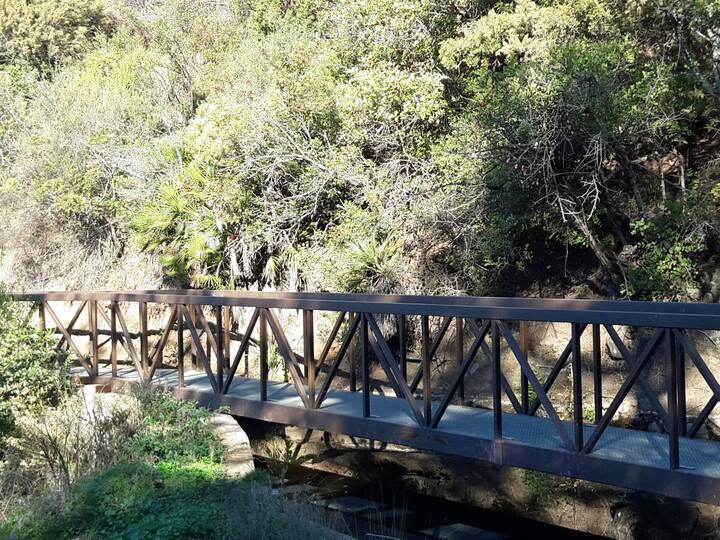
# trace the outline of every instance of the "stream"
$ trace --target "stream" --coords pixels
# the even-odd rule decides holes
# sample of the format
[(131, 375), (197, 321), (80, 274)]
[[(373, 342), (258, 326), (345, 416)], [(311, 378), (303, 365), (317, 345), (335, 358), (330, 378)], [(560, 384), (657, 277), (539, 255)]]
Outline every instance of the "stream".
[[(283, 471), (283, 479), (273, 475), (276, 492), (303, 503), (308, 502), (315, 506), (325, 518), (328, 526), (349, 534), (354, 538), (371, 539), (386, 539), (499, 540), (533, 539), (574, 540), (600, 539), (601, 537), (575, 531), (504, 513), (500, 511), (491, 511), (435, 497), (414, 493), (388, 482), (370, 482), (292, 465)], [(271, 473), (277, 470), (276, 463), (256, 457), (256, 467)]]

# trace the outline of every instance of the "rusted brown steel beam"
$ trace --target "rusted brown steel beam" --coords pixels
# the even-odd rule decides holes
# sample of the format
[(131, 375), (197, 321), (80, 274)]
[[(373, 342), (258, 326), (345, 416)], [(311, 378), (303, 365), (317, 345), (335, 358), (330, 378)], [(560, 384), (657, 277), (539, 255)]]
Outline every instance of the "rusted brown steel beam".
[[(522, 413), (521, 403), (518, 400), (512, 388), (501, 370), (499, 374), (502, 391), (505, 393), (514, 409), (518, 414)], [(481, 350), (488, 360), (491, 365), (494, 357), (494, 352), (485, 342), (481, 342)], [(479, 332), (479, 328), (473, 319), (467, 319), (466, 322), (472, 333), (477, 336)]]
[(93, 301), (88, 302), (88, 316), (91, 335), (90, 334), (91, 354), (91, 364), (93, 375), (97, 377), (99, 373), (99, 350), (98, 327), (98, 312), (97, 301), (93, 300)]
[[(659, 416), (663, 426), (667, 431), (669, 424), (669, 418), (667, 413), (656, 395), (655, 395), (645, 379), (639, 377), (638, 384), (642, 391)], [(615, 330), (611, 325), (605, 325), (606, 331), (626, 362), (631, 369), (636, 361), (634, 356), (627, 348)]]
[(700, 428), (705, 422), (717, 403), (720, 402), (720, 384), (715, 377), (694, 345), (685, 332), (675, 331), (675, 337), (678, 343), (682, 346), (683, 350), (690, 358), (711, 390), (712, 395), (697, 417), (696, 421), (687, 429), (687, 436), (692, 438), (696, 435)]
[(342, 341), (339, 351), (336, 355), (318, 394), (316, 402), (316, 408), (319, 408), (324, 400), (341, 362), (345, 354), (349, 352), (350, 345), (353, 340), (359, 325), (359, 317), (351, 317), (348, 330)]
[(270, 310), (266, 308), (265, 312), (270, 328), (275, 338), (280, 353), (291, 376), (295, 388), (305, 407), (310, 408), (310, 402), (305, 387), (306, 381), (301, 371), (300, 366), (288, 342), (284, 332), (275, 314)]
[(344, 321), (347, 314), (343, 311), (344, 312), (340, 312), (333, 327), (320, 355), (318, 359), (317, 366), (317, 372), (319, 373), (327, 358), (330, 350)]
[[(523, 414), (528, 414), (529, 410), (529, 395), (528, 378), (521, 370), (520, 379), (521, 407)], [(519, 322), (520, 347), (523, 354), (529, 361), (529, 332), (528, 321), (522, 321)]]
[(581, 452), (584, 443), (583, 393), (582, 386), (581, 336), (586, 326), (575, 323), (571, 323), (571, 330), (572, 358), (572, 385), (573, 407), (573, 418), (574, 430), (575, 452)]
[(231, 307), (227, 306), (222, 306), (223, 314), (224, 330), (223, 334), (225, 355), (224, 354), (226, 368), (230, 367), (231, 344), (232, 338), (233, 314)]
[[(117, 344), (118, 340), (117, 331), (117, 318), (115, 310), (111, 303), (110, 308), (111, 315), (108, 322), (110, 330), (111, 336), (111, 375), (116, 378), (117, 375)], [(104, 317), (104, 310), (101, 310), (101, 311)]]
[[(357, 360), (358, 356), (357, 347), (358, 340), (357, 334), (350, 342), (348, 353), (350, 359), (349, 374), (349, 381), (350, 389), (353, 393), (357, 391)], [(350, 326), (353, 326), (358, 317), (358, 313), (350, 313)]]
[(459, 389), (462, 381), (470, 365), (475, 359), (481, 343), (483, 342), (490, 328), (490, 322), (486, 322), (481, 329), (480, 336), (476, 337), (468, 352), (464, 357), (459, 368), (455, 375), (451, 385), (436, 411), (432, 423), (432, 428), (437, 428), (447, 408), (450, 404), (454, 395)]
[(398, 336), (399, 362), (402, 375), (405, 380), (407, 380), (407, 333), (406, 326), (407, 324), (405, 315), (398, 315)]
[(217, 385), (219, 389), (222, 389), (224, 385), (224, 372), (226, 353), (224, 349), (223, 320), (222, 311), (219, 305), (216, 309), (216, 333), (215, 340), (217, 344), (217, 353), (216, 357), (217, 363), (216, 367), (217, 373)]
[[(464, 356), (464, 320), (460, 317), (455, 317), (455, 323), (456, 329), (455, 343), (456, 361), (459, 370), (463, 364)], [(460, 378), (457, 391), (458, 391), (458, 404), (462, 405), (465, 401), (465, 397), (464, 376)]]
[(259, 313), (259, 354), (260, 368), (261, 390), (261, 401), (267, 401), (268, 375), (269, 370), (268, 361), (268, 355), (269, 343), (267, 313), (265, 309), (256, 309)]
[(499, 321), (498, 325), (500, 331), (516, 358), (522, 370), (525, 374), (542, 404), (546, 413), (552, 422), (557, 432), (567, 449), (572, 451), (574, 444), (562, 423), (555, 409), (531, 367), (527, 359), (522, 353), (521, 349), (508, 327), (503, 321)]
[[(87, 304), (87, 301), (82, 301), (80, 305), (76, 311), (68, 324), (65, 328), (70, 335), (72, 335), (72, 331), (75, 324), (81, 315)], [(58, 346), (61, 347), (63, 346), (65, 340), (65, 336), (62, 336), (58, 343)], [(49, 308), (49, 303), (48, 305), (46, 301), (45, 303)]]
[(600, 329), (599, 324), (592, 324), (592, 344), (593, 366), (594, 406), (594, 423), (598, 423), (602, 417), (603, 409), (602, 384), (602, 375)]
[(612, 419), (614, 415), (645, 367), (657, 345), (664, 334), (665, 330), (661, 329), (657, 329), (650, 341), (643, 351), (618, 391), (610, 405), (606, 410), (603, 416), (596, 426), (582, 449), (582, 453), (587, 454), (592, 451)]
[(372, 347), (376, 349), (375, 353), (382, 365), (388, 377), (392, 382), (397, 396), (405, 399), (409, 406), (416, 420), (419, 424), (428, 423), (417, 406), (413, 394), (404, 378), (380, 329), (374, 317), (370, 314), (365, 314), (374, 339), (369, 340)]
[(154, 350), (151, 356), (150, 367), (148, 376), (148, 380), (152, 380), (153, 377), (157, 369), (162, 362), (164, 350), (177, 319), (178, 311), (177, 307), (175, 306), (171, 309), (171, 314), (161, 337), (154, 347)]
[(667, 360), (667, 367), (665, 376), (667, 380), (667, 394), (669, 423), (668, 428), (669, 456), (669, 464), (671, 469), (676, 469), (680, 468), (679, 435), (678, 408), (677, 399), (678, 392), (677, 382), (677, 355), (676, 336), (672, 330), (665, 331)]
[(593, 323), (671, 328), (714, 329), (720, 328), (720, 308), (719, 304), (556, 299), (538, 299), (392, 295), (356, 295), (321, 293), (260, 293), (229, 291), (163, 291), (12, 293), (14, 299), (32, 301), (91, 300), (165, 303), (169, 304), (180, 303), (199, 305), (222, 305), (279, 309), (312, 309), (318, 311), (344, 311), (415, 315), (485, 318), (501, 320), (513, 320)]
[(138, 372), (144, 380), (147, 375), (141, 362), (128, 331), (128, 328), (121, 310), (120, 310), (118, 302), (112, 302), (112, 308), (115, 312), (117, 319), (120, 324), (122, 333), (125, 339), (121, 342), (131, 360), (132, 360)]
[[(432, 422), (432, 397), (431, 374), (432, 346), (429, 327), (429, 317), (424, 315), (421, 318), (421, 336), (422, 358), (421, 370), (423, 385), (423, 397), (424, 407), (423, 414), (426, 426), (430, 426)], [(436, 339), (437, 344), (441, 339)]]
[(148, 324), (147, 301), (140, 301), (138, 304), (138, 313), (140, 329), (140, 358), (143, 369), (147, 376), (150, 367), (149, 364), (148, 337)]
[(184, 338), (183, 331), (185, 323), (182, 312), (179, 305), (175, 305), (175, 311), (177, 315), (177, 358), (178, 380), (178, 384), (181, 389), (185, 385), (184, 368), (185, 355)]
[(44, 333), (47, 329), (46, 323), (45, 308), (45, 301), (39, 301), (38, 304), (38, 313), (40, 330)]
[[(219, 388), (217, 386), (217, 381), (212, 371), (209, 359), (206, 352), (203, 348), (200, 338), (196, 329), (192, 323), (188, 327), (192, 340), (195, 344), (195, 351), (206, 373), (214, 392), (219, 392)], [(182, 305), (181, 309), (183, 316), (186, 320), (190, 320), (190, 314), (191, 312), (187, 305)]]
[(260, 310), (255, 309), (248, 324), (242, 341), (233, 361), (232, 361), (223, 389), (223, 393), (227, 393), (233, 380), (243, 355), (249, 346), (252, 332), (260, 316)]
[(50, 315), (56, 326), (62, 333), (70, 349), (75, 353), (83, 368), (87, 371), (88, 375), (92, 375), (92, 369), (90, 364), (86, 360), (85, 356), (78, 348), (75, 344), (70, 335), (62, 324), (59, 318), (48, 303), (45, 308)]
[[(434, 358), (439, 347), (449, 328), (452, 321), (452, 317), (444, 317), (439, 329), (435, 338), (428, 337), (430, 342), (429, 349), (430, 362)], [(416, 373), (410, 386), (411, 390), (415, 393), (424, 375), (422, 367), (422, 357), (421, 359), (421, 368)]]
[(305, 375), (307, 382), (307, 386), (308, 400), (310, 408), (315, 408), (316, 404), (316, 366), (314, 350), (314, 314), (312, 310), (303, 310), (302, 314), (303, 320), (303, 336)]
[[(546, 393), (550, 393), (549, 392), (557, 378), (567, 364), (567, 361), (571, 354), (573, 344), (571, 339), (567, 344), (563, 351), (554, 365), (550, 373), (543, 384), (543, 387)], [(531, 415), (535, 415), (541, 404), (537, 397), (530, 405), (528, 412)]]

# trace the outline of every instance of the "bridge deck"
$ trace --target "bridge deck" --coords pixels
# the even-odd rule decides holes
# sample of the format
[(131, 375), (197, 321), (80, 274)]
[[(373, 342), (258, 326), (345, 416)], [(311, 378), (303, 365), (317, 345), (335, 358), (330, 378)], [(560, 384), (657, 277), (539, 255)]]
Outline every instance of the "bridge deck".
[[(393, 396), (372, 395), (371, 418), (362, 417), (362, 393), (330, 389), (321, 409), (306, 410), (292, 383), (268, 382), (268, 402), (260, 400), (260, 381), (236, 376), (226, 396), (215, 394), (205, 373), (189, 371), (185, 376), (185, 388), (178, 388), (177, 370), (158, 369), (153, 383), (168, 385), (181, 397), (194, 400), (211, 407), (226, 406), (236, 415), (363, 437), (461, 456), (478, 458), (500, 464), (518, 466), (633, 488), (641, 479), (648, 490), (668, 495), (718, 504), (720, 500), (720, 443), (688, 438), (680, 438), (680, 469), (669, 470), (668, 435), (614, 427), (607, 428), (591, 455), (580, 455), (566, 450), (550, 421), (542, 417), (503, 413), (503, 437), (501, 441), (493, 441), (493, 415), (491, 410), (450, 405), (437, 429), (417, 425), (406, 402)], [(138, 382), (137, 370), (131, 368), (119, 368), (115, 382)], [(98, 381), (112, 379), (109, 367), (100, 366)], [(585, 428), (585, 439), (589, 437), (595, 426), (588, 424)], [(572, 434), (573, 425), (568, 421), (565, 428)]]

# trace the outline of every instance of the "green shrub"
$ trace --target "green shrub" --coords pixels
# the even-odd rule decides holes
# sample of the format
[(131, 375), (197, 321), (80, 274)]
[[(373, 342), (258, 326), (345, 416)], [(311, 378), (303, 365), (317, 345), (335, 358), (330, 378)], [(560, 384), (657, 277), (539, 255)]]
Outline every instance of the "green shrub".
[(36, 409), (40, 407), (57, 404), (70, 388), (65, 362), (65, 354), (57, 350), (56, 342), (50, 334), (38, 330), (31, 325), (29, 320), (30, 314), (27, 309), (15, 303), (6, 296), (0, 296), (0, 403), (6, 403), (13, 409)]
[(106, 3), (102, 0), (4, 0), (0, 5), (0, 54), (2, 54), (2, 42), (5, 42), (6, 55), (27, 60), (42, 68), (51, 67), (64, 58), (75, 56), (88, 49), (95, 36), (109, 33), (112, 26)]
[(141, 416), (141, 427), (132, 440), (132, 449), (141, 457), (155, 461), (171, 460), (185, 462), (205, 459), (218, 463), (222, 457), (222, 446), (214, 434), (210, 419), (211, 413), (192, 402), (177, 399), (167, 392), (154, 389), (140, 390), (137, 396), (140, 403)]
[(312, 514), (308, 509), (300, 510), (272, 494), (269, 484), (255, 475), (251, 480), (238, 481), (222, 480), (218, 466), (203, 461), (181, 465), (162, 463), (155, 467), (146, 463), (132, 463), (119, 465), (85, 479), (74, 486), (64, 503), (37, 502), (24, 512), (16, 515), (0, 531), (0, 536), (7, 535), (19, 539), (48, 540), (76, 538), (140, 539), (149, 538), (195, 538), (302, 539), (326, 538), (328, 533), (306, 517)]
[(625, 292), (629, 297), (657, 300), (674, 300), (686, 298), (689, 289), (698, 288), (697, 275), (700, 261), (707, 248), (707, 231), (697, 223), (703, 217), (706, 193), (692, 193), (693, 205), (693, 212), (688, 212), (689, 208), (677, 203), (669, 201), (662, 210), (655, 215), (638, 219), (631, 224), (631, 231), (637, 240), (629, 263), (628, 279)]

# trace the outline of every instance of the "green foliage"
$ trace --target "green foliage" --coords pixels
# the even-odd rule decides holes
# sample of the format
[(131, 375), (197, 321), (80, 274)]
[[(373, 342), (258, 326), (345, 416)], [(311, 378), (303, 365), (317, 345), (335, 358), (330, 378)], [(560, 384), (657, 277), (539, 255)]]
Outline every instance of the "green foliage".
[[(628, 273), (628, 285), (625, 293), (629, 296), (658, 300), (675, 300), (686, 296), (689, 289), (698, 288), (697, 277), (697, 269), (707, 246), (707, 234), (703, 227), (698, 225), (698, 215), (706, 204), (696, 196), (692, 207), (697, 213), (689, 214), (683, 204), (670, 202), (657, 214), (651, 217), (638, 219), (631, 226), (631, 231), (638, 238)], [(704, 194), (698, 196), (705, 198)]]
[(88, 50), (96, 37), (111, 32), (112, 23), (107, 4), (102, 0), (4, 0), (0, 5), (0, 64), (7, 57), (29, 61), (39, 68), (46, 69), (51, 68), (66, 58), (71, 58)]
[(555, 488), (553, 481), (552, 482), (553, 477), (545, 473), (531, 470), (523, 470), (523, 482), (529, 494), (536, 499), (541, 500), (545, 500), (551, 496)]
[(138, 455), (156, 461), (171, 460), (185, 463), (204, 459), (214, 463), (222, 458), (222, 448), (214, 434), (209, 420), (210, 412), (190, 402), (177, 399), (168, 393), (161, 391), (148, 389), (137, 394), (141, 406), (142, 416), (140, 430), (132, 437), (131, 446)]
[(324, 536), (325, 532), (312, 521), (300, 518), (298, 511), (288, 512), (282, 499), (272, 496), (269, 485), (254, 480), (236, 481), (222, 480), (218, 466), (202, 462), (192, 462), (187, 464), (163, 463), (155, 467), (144, 462), (119, 465), (79, 482), (63, 502), (43, 501), (44, 507), (39, 504), (18, 515), (0, 531), (19, 539), (119, 538), (225, 538), (236, 537), (264, 539), (309, 539)]
[(47, 333), (37, 330), (30, 322), (31, 313), (25, 308), (15, 304), (5, 296), (0, 296), (0, 403), (4, 404), (0, 410), (0, 425), (7, 427), (12, 426), (11, 411), (24, 410), (35, 410), (41, 407), (56, 404), (68, 392), (67, 369), (64, 365), (65, 356), (56, 350), (55, 340)]
[[(537, 1), (335, 0), (203, 2), (199, 0), (170, 0), (113, 7), (111, 20), (101, 3), (8, 1), (4, 6), (14, 14), (41, 13), (51, 41), (69, 40), (66, 58), (25, 43), (23, 24), (8, 25), (0, 81), (0, 194), (21, 209), (28, 197), (46, 211), (51, 224), (70, 229), (90, 245), (109, 244), (120, 254), (128, 241), (154, 255), (172, 284), (197, 287), (261, 287), (490, 294), (510, 294), (547, 279), (562, 288), (585, 281), (601, 295), (682, 298), (687, 284), (696, 283), (711, 251), (659, 224), (641, 232), (642, 223), (664, 214), (667, 202), (692, 215), (697, 200), (682, 193), (712, 189), (718, 155), (711, 143), (719, 124), (720, 76), (714, 60), (720, 47), (717, 2), (580, 0)], [(717, 243), (718, 214), (703, 210), (692, 224), (708, 247)], [(39, 79), (33, 64), (54, 66)], [(667, 261), (652, 252), (673, 252)]]

